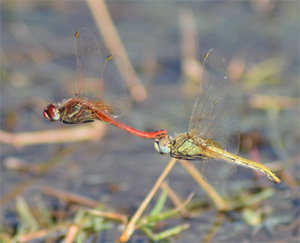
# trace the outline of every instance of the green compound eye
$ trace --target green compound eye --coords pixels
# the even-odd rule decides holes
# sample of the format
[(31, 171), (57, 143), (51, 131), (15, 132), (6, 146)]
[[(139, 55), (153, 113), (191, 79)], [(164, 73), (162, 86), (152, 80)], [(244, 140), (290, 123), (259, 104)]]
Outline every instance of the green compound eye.
[(162, 154), (166, 154), (170, 153), (169, 144), (169, 140), (167, 136), (159, 138), (155, 141), (154, 146), (158, 153)]

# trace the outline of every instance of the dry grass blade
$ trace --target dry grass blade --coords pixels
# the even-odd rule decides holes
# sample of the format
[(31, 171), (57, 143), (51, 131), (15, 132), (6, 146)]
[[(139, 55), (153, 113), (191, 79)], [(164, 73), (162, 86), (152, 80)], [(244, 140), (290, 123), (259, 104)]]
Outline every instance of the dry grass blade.
[(298, 189), (299, 187), (299, 183), (287, 170), (283, 170), (280, 172), (280, 176), (283, 181), (288, 185), (291, 187), (289, 188)]
[(206, 181), (205, 181), (200, 173), (192, 164), (185, 160), (179, 160), (180, 164), (184, 167), (193, 178), (202, 188), (204, 190), (214, 203), (218, 211), (226, 211), (229, 209), (228, 206), (224, 200), (210, 184)]
[(70, 243), (75, 242), (75, 239), (77, 235), (79, 230), (80, 230), (85, 213), (84, 210), (80, 210), (82, 209), (78, 210), (75, 216), (75, 218), (73, 222), (69, 227), (67, 231), (67, 233), (63, 241), (65, 243)]
[(265, 110), (274, 109), (274, 108), (287, 110), (292, 109), (290, 110), (297, 109), (300, 101), (299, 98), (294, 97), (267, 95), (263, 95), (255, 94), (257, 95), (253, 95), (249, 98), (248, 103), (249, 107), (256, 109), (260, 109)]
[[(163, 182), (161, 186), (162, 189), (167, 191), (167, 193), (169, 197), (175, 206), (178, 207), (181, 205), (182, 205), (182, 203), (180, 199), (176, 194), (169, 186), (167, 182)], [(184, 206), (181, 210), (180, 210), (183, 217), (190, 217), (191, 215), (186, 209)]]
[(183, 209), (191, 200), (194, 195), (194, 193), (191, 193), (186, 200), (177, 207), (175, 209), (171, 210), (168, 212), (161, 213), (156, 215), (147, 216), (141, 219), (141, 223), (140, 223), (135, 227), (136, 229), (141, 227), (144, 225), (151, 223), (160, 221), (165, 219), (177, 213)]
[(72, 128), (44, 131), (25, 133), (18, 133), (14, 134), (10, 133), (0, 130), (0, 142), (12, 145), (16, 147), (19, 147), (27, 145), (43, 144), (54, 143), (59, 143), (72, 142), (85, 141), (89, 140), (96, 141), (105, 135), (106, 129), (106, 125), (100, 122), (96, 122), (91, 124), (73, 127)]
[(23, 242), (30, 242), (31, 240), (35, 240), (42, 237), (47, 236), (45, 235), (49, 234), (49, 230), (45, 229), (41, 230), (30, 233), (23, 235), (20, 237), (19, 236), (18, 242), (22, 243)]
[(124, 225), (128, 225), (127, 224), (128, 221), (126, 216), (110, 212), (106, 212), (100, 211), (96, 209), (84, 209), (91, 214), (98, 216), (104, 217), (107, 218), (118, 221), (121, 221)]
[(178, 159), (172, 158), (169, 162), (169, 163), (164, 170), (156, 182), (152, 189), (142, 203), (136, 212), (131, 219), (125, 230), (123, 232), (119, 239), (120, 242), (127, 242), (130, 238), (132, 234), (134, 231), (136, 223), (141, 216), (144, 211), (156, 192), (168, 174), (175, 164), (177, 160)]
[(54, 157), (48, 161), (44, 162), (42, 166), (41, 166), (38, 174), (34, 177), (33, 178), (21, 183), (7, 194), (2, 197), (0, 202), (0, 206), (2, 206), (11, 200), (12, 200), (20, 194), (39, 179), (42, 175), (51, 169), (58, 163), (67, 155), (77, 149), (78, 146), (76, 146), (71, 148), (65, 149), (60, 152)]
[(181, 67), (182, 71), (186, 77), (187, 81), (184, 85), (184, 94), (189, 97), (195, 94), (196, 89), (194, 88), (199, 86), (199, 80), (201, 83), (202, 77), (202, 67), (198, 60), (197, 52), (199, 53), (196, 42), (198, 44), (197, 37), (196, 26), (194, 17), (192, 9), (180, 9), (179, 14), (179, 24), (181, 35)]
[(141, 83), (131, 64), (125, 49), (119, 36), (112, 19), (106, 4), (104, 0), (95, 1), (91, 0), (87, 0), (88, 5), (96, 23), (102, 35), (103, 39), (111, 53), (116, 53), (123, 58), (126, 66), (127, 78), (126, 82), (131, 92), (132, 98), (136, 101), (143, 101), (147, 96), (147, 91)]
[(90, 207), (96, 207), (98, 204), (98, 202), (89, 198), (85, 197), (72, 193), (67, 192), (49, 187), (42, 187), (41, 190), (44, 194), (47, 194), (59, 198), (57, 199), (61, 199), (69, 203), (75, 203), (84, 205)]
[(63, 241), (65, 243), (70, 243), (75, 242), (75, 239), (77, 235), (80, 228), (79, 225), (74, 224), (72, 225), (68, 228), (68, 231)]
[(32, 60), (37, 64), (45, 63), (50, 61), (52, 57), (51, 56), (50, 52), (37, 40), (31, 32), (26, 23), (20, 19), (19, 20), (19, 21), (10, 25), (9, 28), (10, 31), (13, 36), (18, 43), (30, 58)]
[(3, 165), (6, 169), (10, 170), (14, 170), (18, 171), (27, 172), (35, 174), (38, 174), (41, 168), (41, 166), (35, 164), (31, 164), (26, 161), (24, 161), (21, 159), (14, 157), (8, 157), (3, 160)]

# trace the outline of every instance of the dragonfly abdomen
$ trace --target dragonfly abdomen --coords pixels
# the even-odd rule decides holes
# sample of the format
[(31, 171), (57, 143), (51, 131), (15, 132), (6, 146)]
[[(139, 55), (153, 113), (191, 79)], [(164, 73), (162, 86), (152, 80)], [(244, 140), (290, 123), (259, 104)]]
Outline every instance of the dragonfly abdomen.
[(236, 155), (230, 153), (221, 149), (215, 148), (212, 150), (220, 155), (220, 159), (221, 158), (227, 162), (233, 163), (238, 165), (258, 171), (264, 174), (268, 177), (268, 179), (276, 183), (282, 182), (281, 181), (275, 174), (275, 173), (268, 168), (262, 164), (249, 160), (243, 158)]

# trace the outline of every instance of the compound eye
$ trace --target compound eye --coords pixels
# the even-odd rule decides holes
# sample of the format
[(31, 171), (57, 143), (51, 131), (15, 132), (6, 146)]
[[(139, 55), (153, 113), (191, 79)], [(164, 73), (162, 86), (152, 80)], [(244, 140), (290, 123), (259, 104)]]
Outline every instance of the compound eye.
[(59, 111), (54, 103), (50, 103), (47, 107), (44, 108), (44, 110), (43, 114), (46, 119), (52, 122), (55, 121), (59, 120), (60, 118)]
[(156, 140), (154, 145), (156, 150), (161, 154), (166, 154), (170, 153), (169, 144), (169, 140), (167, 136), (163, 137), (162, 137), (157, 140)]

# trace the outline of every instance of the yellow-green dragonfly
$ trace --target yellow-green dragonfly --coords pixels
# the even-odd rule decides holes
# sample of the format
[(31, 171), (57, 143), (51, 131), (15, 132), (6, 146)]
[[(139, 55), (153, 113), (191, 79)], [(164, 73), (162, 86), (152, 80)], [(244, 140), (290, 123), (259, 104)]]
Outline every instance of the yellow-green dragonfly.
[(161, 154), (169, 154), (173, 157), (180, 159), (193, 160), (199, 160), (203, 176), (210, 180), (217, 181), (224, 179), (236, 171), (236, 165), (242, 166), (248, 168), (261, 172), (267, 176), (269, 180), (278, 183), (281, 181), (269, 168), (259, 163), (239, 157), (240, 156), (234, 155), (238, 152), (240, 139), (237, 130), (237, 121), (235, 112), (226, 100), (226, 96), (229, 85), (229, 81), (226, 75), (226, 69), (225, 60), (219, 51), (215, 49), (211, 49), (205, 56), (204, 61), (204, 73), (201, 87), (197, 96), (189, 124), (189, 132), (180, 134), (175, 138), (168, 136), (158, 136), (155, 140), (154, 144), (157, 151)]

